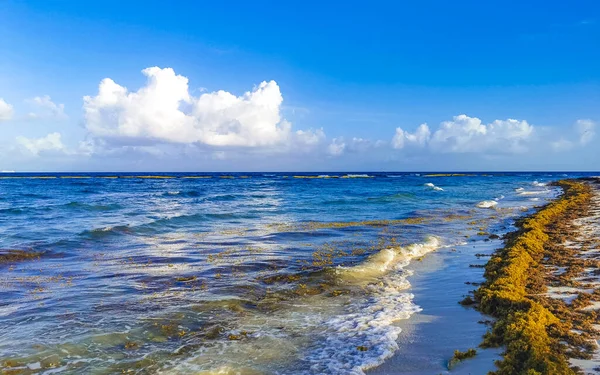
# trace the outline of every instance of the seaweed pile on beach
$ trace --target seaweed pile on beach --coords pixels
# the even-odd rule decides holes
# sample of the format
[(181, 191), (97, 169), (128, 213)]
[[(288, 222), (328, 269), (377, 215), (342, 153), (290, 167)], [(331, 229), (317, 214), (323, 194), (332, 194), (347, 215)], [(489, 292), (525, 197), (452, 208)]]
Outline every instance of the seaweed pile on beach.
[[(589, 308), (593, 301), (600, 301), (600, 291), (588, 276), (600, 267), (600, 258), (581, 255), (582, 247), (567, 246), (577, 240), (578, 232), (574, 221), (587, 215), (594, 201), (594, 187), (590, 181), (565, 180), (557, 183), (564, 191), (559, 198), (517, 224), (518, 230), (506, 236), (505, 246), (496, 252), (486, 266), (485, 275), (486, 281), (474, 292), (474, 301), (470, 299), (480, 311), (496, 318), (491, 330), (484, 336), (482, 347), (504, 347), (503, 359), (497, 362), (496, 375), (537, 374), (555, 374), (565, 375), (582, 373), (581, 369), (571, 364), (570, 359), (590, 359), (596, 349), (595, 339), (599, 335), (592, 325), (598, 322), (599, 310)], [(566, 287), (575, 288), (574, 298), (557, 298), (548, 291)]]

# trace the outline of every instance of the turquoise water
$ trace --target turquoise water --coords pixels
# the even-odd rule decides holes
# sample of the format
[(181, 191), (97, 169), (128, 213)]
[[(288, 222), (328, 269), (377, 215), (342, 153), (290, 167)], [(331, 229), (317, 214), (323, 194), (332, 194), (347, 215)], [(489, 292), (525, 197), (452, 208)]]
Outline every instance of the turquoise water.
[(403, 333), (393, 322), (408, 318), (421, 308), (413, 302), (406, 265), (438, 249), (472, 241), (485, 241), (491, 233), (502, 233), (511, 221), (553, 198), (558, 192), (546, 183), (566, 177), (578, 177), (585, 174), (535, 173), (474, 174), (451, 176), (430, 176), (423, 174), (362, 173), (292, 174), (118, 174), (2, 174), (0, 183), (0, 255), (17, 249), (37, 254), (37, 258), (0, 263), (0, 364), (23, 373), (39, 373), (308, 374), (359, 374), (382, 363), (398, 349), (396, 339)]

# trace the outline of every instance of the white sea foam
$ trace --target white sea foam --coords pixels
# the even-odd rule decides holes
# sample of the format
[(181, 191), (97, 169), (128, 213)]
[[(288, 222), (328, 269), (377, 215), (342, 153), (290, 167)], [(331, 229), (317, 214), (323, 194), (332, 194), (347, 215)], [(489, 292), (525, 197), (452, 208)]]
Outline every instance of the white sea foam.
[(444, 189), (440, 187), (436, 186), (432, 183), (427, 183), (423, 185), (426, 186), (434, 190), (439, 191), (444, 191)]
[[(304, 371), (305, 374), (349, 374), (364, 375), (366, 370), (377, 366), (392, 355), (399, 348), (397, 342), (401, 329), (393, 324), (396, 320), (406, 319), (416, 312), (422, 310), (412, 302), (413, 295), (402, 291), (410, 286), (405, 277), (410, 273), (404, 275), (392, 277), (378, 285), (369, 285), (367, 291), (372, 296), (363, 302), (350, 304), (344, 313), (323, 322), (321, 327), (326, 333), (325, 340), (317, 345), (306, 353), (305, 358), (310, 364), (310, 370)], [(358, 350), (364, 346), (365, 351)]]
[(484, 200), (486, 201), (482, 201), (476, 204), (476, 207), (481, 208), (494, 208), (498, 203), (497, 201), (493, 200)]
[(518, 192), (518, 195), (524, 196), (535, 195), (547, 194), (551, 192), (548, 190), (529, 191), (523, 191), (525, 190)]
[(520, 188), (516, 188), (515, 191), (516, 192), (521, 192), (525, 190), (523, 187), (518, 187)]
[(440, 247), (440, 242), (438, 238), (434, 237), (429, 237), (426, 242), (413, 244), (406, 247), (384, 249), (370, 256), (364, 262), (352, 267), (337, 267), (337, 271), (345, 281), (360, 280), (370, 281), (369, 279), (380, 276), (386, 273), (393, 267), (397, 266), (401, 262), (409, 260), (413, 258), (422, 256)]
[[(255, 332), (248, 335), (249, 340), (216, 342), (214, 346), (200, 348), (198, 354), (177, 363), (175, 367), (162, 372), (166, 374), (190, 373), (213, 374), (248, 374), (263, 373), (258, 369), (269, 368), (268, 373), (321, 374), (341, 375), (346, 374), (364, 375), (366, 370), (378, 366), (398, 349), (397, 342), (401, 329), (392, 323), (409, 317), (422, 309), (413, 303), (413, 295), (406, 290), (411, 286), (407, 279), (411, 272), (404, 269), (413, 258), (422, 256), (438, 248), (440, 244), (439, 238), (431, 237), (424, 242), (402, 247), (385, 249), (367, 258), (364, 262), (352, 267), (339, 267), (335, 269), (338, 287), (352, 289), (351, 294), (333, 298), (325, 295), (306, 296), (283, 308), (265, 315), (252, 313), (245, 315), (239, 323), (241, 328)], [(299, 358), (299, 362), (290, 369), (289, 357)], [(287, 368), (287, 372), (279, 372), (281, 365)], [(218, 365), (211, 358), (221, 358)]]
[[(409, 318), (412, 314), (422, 310), (412, 302), (413, 295), (405, 291), (411, 285), (405, 278), (412, 273), (402, 269), (409, 264), (411, 259), (422, 256), (440, 247), (440, 240), (435, 237), (429, 237), (426, 242), (414, 244), (405, 247), (384, 249), (368, 258), (362, 263), (356, 266), (347, 268), (339, 267), (337, 270), (342, 280), (348, 283), (362, 285), (367, 295), (360, 301), (353, 299), (353, 303), (346, 306), (344, 312), (328, 319), (321, 323), (325, 340), (319, 342), (307, 352), (305, 358), (311, 365), (306, 374), (364, 374), (365, 370), (378, 366), (398, 349), (397, 339), (402, 329), (392, 324), (396, 321)], [(363, 351), (357, 349), (361, 347), (368, 349)]]
[(545, 183), (541, 182), (535, 181), (531, 184), (534, 186), (538, 187), (542, 187), (547, 186), (547, 183)]

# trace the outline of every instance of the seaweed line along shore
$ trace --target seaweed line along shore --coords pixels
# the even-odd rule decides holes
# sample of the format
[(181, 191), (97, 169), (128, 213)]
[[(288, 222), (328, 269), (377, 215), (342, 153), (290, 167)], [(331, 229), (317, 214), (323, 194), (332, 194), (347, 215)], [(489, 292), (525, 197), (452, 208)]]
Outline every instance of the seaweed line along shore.
[(600, 355), (598, 348), (600, 305), (600, 178), (588, 178), (576, 180), (563, 180), (556, 183), (563, 191), (561, 196), (532, 215), (518, 222), (518, 230), (507, 235), (505, 247), (496, 252), (485, 267), (485, 281), (474, 293), (474, 300), (469, 296), (462, 303), (467, 305), (476, 304), (477, 309), (496, 318), (491, 330), (484, 337), (482, 347), (503, 346), (503, 358), (497, 362), (497, 369), (492, 373), (500, 375), (529, 374), (547, 374), (556, 375), (597, 373), (600, 369)]

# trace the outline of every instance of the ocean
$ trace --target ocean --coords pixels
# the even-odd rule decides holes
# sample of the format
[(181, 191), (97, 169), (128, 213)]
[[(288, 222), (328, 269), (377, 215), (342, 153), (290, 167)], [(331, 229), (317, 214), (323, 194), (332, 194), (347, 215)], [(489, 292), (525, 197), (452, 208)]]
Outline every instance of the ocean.
[(153, 374), (361, 374), (383, 363), (410, 342), (403, 341), (401, 323), (422, 310), (411, 291), (411, 265), (437, 252), (450, 252), (466, 244), (484, 243), (507, 232), (514, 221), (555, 197), (560, 191), (548, 184), (559, 179), (592, 175), (585, 173), (458, 173), (454, 174), (361, 172), (357, 173), (128, 173), (30, 174), (8, 173), (0, 175), (0, 258), (19, 249), (34, 257), (10, 260), (0, 263), (0, 364), (23, 373)]

